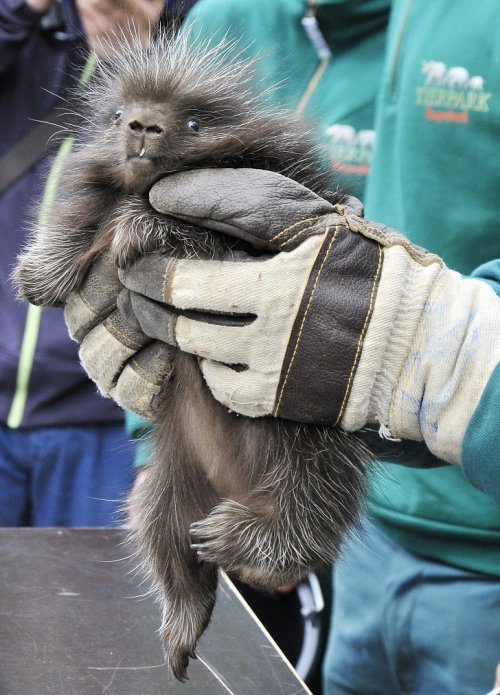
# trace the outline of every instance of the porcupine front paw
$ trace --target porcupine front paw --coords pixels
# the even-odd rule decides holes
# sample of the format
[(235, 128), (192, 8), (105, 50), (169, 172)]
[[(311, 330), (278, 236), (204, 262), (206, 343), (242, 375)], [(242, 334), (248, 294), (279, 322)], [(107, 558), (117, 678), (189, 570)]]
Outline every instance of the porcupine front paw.
[(214, 564), (256, 588), (272, 591), (280, 586), (300, 579), (309, 572), (311, 565), (302, 554), (302, 549), (295, 544), (286, 528), (265, 512), (258, 514), (248, 507), (231, 500), (226, 500), (218, 505), (206, 518), (191, 525), (190, 531), (193, 542), (191, 546), (200, 560)]
[(116, 265), (120, 268), (126, 268), (136, 259), (148, 253), (161, 250), (168, 235), (167, 225), (140, 196), (132, 196), (123, 202), (113, 218), (113, 239), (111, 245), (111, 254)]
[(131, 265), (132, 262), (141, 256), (143, 252), (137, 239), (132, 238), (129, 234), (116, 234), (111, 245), (111, 254), (115, 263), (119, 268), (124, 269)]
[(50, 275), (44, 272), (43, 264), (30, 258), (27, 254), (20, 257), (17, 265), (13, 273), (12, 278), (19, 297), (26, 300), (32, 304), (43, 306), (57, 306), (62, 304), (64, 299), (59, 274), (54, 274)]

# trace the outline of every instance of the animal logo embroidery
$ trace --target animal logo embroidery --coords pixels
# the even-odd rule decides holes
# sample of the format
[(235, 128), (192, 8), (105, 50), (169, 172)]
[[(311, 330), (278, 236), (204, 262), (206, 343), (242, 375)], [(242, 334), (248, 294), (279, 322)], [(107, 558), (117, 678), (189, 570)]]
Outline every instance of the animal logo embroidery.
[(332, 167), (334, 169), (342, 174), (363, 176), (367, 176), (369, 172), (375, 140), (375, 131), (371, 129), (364, 129), (357, 131), (352, 125), (336, 123), (329, 126), (326, 130), (326, 135), (328, 139), (328, 152)]
[(447, 66), (444, 62), (435, 60), (423, 60), (421, 68), (421, 73), (424, 79), (423, 84), (416, 87), (416, 105), (424, 107), (424, 115), (427, 120), (439, 122), (451, 122), (465, 124), (469, 122), (471, 112), (487, 113), (489, 109), (488, 102), (493, 93), (485, 91), (486, 80), (483, 76), (471, 74), (464, 66)]

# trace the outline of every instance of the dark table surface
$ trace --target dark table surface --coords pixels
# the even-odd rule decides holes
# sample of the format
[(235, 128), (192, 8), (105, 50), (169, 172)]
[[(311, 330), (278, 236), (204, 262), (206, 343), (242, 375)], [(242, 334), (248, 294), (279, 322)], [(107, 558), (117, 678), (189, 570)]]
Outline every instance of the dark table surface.
[(155, 631), (160, 626), (159, 610), (151, 598), (143, 595), (145, 588), (134, 574), (134, 566), (120, 530), (100, 529), (0, 529), (0, 695), (156, 695), (169, 694), (299, 695), (309, 692), (249, 610), (231, 583), (222, 576), (216, 606), (210, 626), (200, 641), (198, 649), (199, 659), (190, 663), (188, 683), (180, 684), (169, 676)]

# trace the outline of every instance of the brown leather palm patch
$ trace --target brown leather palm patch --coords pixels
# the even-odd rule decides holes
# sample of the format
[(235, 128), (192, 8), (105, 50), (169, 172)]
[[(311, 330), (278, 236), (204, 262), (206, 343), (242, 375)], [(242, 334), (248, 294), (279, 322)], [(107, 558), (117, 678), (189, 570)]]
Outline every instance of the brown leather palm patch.
[(278, 388), (274, 415), (303, 422), (322, 424), (337, 424), (345, 408), (361, 353), (363, 341), (373, 309), (375, 295), (381, 271), (383, 250), (377, 241), (353, 232), (342, 223), (329, 228), (309, 278), (305, 293), (293, 327), (285, 358)]

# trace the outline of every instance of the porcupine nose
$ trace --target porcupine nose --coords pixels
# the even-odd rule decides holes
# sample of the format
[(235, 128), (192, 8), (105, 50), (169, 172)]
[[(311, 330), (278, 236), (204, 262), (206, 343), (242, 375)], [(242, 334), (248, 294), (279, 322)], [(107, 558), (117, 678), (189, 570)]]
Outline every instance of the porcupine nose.
[(130, 120), (127, 125), (129, 134), (129, 146), (134, 154), (139, 156), (139, 158), (143, 158), (146, 154), (150, 155), (155, 152), (164, 132), (163, 128), (159, 124), (157, 120), (150, 116), (149, 118), (136, 117)]
[(163, 128), (159, 125), (155, 123), (142, 123), (140, 120), (134, 119), (128, 123), (128, 128), (138, 135), (159, 135), (163, 132)]

